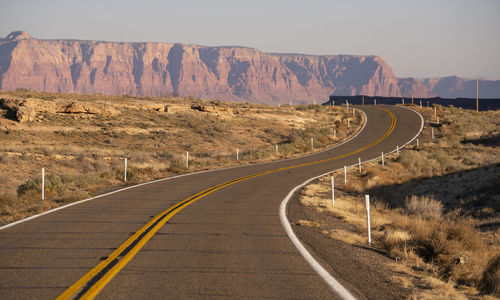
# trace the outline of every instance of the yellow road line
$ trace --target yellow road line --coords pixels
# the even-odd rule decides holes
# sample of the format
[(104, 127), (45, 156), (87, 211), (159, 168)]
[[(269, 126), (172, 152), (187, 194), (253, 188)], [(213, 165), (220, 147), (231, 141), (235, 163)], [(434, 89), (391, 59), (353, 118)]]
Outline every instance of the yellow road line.
[(261, 172), (234, 179), (214, 186), (206, 189), (179, 202), (156, 216), (129, 238), (104, 260), (81, 278), (60, 295), (57, 299), (67, 299), (71, 298), (84, 299), (93, 299), (104, 287), (136, 254), (154, 235), (167, 221), (184, 208), (205, 196), (230, 185), (253, 178), (267, 174), (295, 168), (308, 166), (342, 158), (349, 156), (367, 149), (379, 143), (390, 135), (394, 130), (396, 123), (396, 118), (394, 114), (388, 110), (383, 108), (378, 108), (388, 113), (391, 117), (391, 125), (384, 135), (370, 144), (349, 153), (326, 159), (285, 167)]

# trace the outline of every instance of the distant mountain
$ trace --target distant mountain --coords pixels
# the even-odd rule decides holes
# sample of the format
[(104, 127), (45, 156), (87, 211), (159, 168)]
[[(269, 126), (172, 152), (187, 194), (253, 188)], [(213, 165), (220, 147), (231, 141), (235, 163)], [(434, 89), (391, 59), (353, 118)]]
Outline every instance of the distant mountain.
[[(223, 100), (274, 103), (326, 101), (330, 95), (357, 95), (409, 97), (413, 91), (415, 97), (473, 97), (475, 93), (475, 81), (452, 77), (427, 79), (397, 78), (382, 58), (377, 56), (354, 56), (350, 55), (318, 56), (298, 54), (284, 54), (264, 53), (252, 48), (238, 47), (209, 47), (193, 45), (164, 43), (133, 43), (71, 40), (42, 40), (33, 38), (26, 32), (17, 31), (10, 34), (4, 39), (0, 39), (0, 89), (8, 90), (22, 88), (44, 91), (79, 93), (124, 94), (147, 96), (188, 95), (207, 99), (214, 98)], [(480, 97), (500, 97), (500, 81), (480, 80)]]

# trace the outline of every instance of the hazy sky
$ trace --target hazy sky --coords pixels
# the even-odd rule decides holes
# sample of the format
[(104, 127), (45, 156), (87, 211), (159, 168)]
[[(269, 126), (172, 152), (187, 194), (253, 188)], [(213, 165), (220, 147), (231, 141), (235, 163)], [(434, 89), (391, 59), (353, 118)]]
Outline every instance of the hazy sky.
[(450, 75), (472, 78), (500, 79), (500, 0), (347, 0), (343, 1), (327, 0), (204, 0), (140, 0), (0, 0), (0, 36), (5, 36), (12, 31), (25, 30), (35, 37), (45, 39), (56, 39), (60, 38), (93, 40), (178, 42), (203, 45), (236, 45), (252, 47), (265, 52), (286, 52), (316, 54), (349, 54), (366, 55), (371, 54), (383, 56), (398, 77), (430, 77)]

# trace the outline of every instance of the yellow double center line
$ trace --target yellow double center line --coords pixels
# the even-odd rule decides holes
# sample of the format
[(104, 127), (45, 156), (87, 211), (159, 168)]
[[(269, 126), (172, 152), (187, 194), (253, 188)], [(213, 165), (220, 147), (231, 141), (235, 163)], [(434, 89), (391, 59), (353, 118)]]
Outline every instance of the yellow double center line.
[(71, 298), (82, 299), (93, 299), (104, 287), (136, 254), (154, 235), (165, 223), (177, 213), (189, 205), (205, 196), (230, 185), (256, 177), (275, 172), (317, 164), (342, 158), (349, 156), (367, 149), (379, 143), (390, 135), (394, 129), (396, 124), (396, 118), (393, 113), (386, 109), (380, 108), (389, 114), (392, 120), (391, 125), (385, 134), (375, 141), (363, 147), (349, 153), (326, 159), (270, 170), (238, 178), (213, 186), (187, 198), (179, 202), (156, 216), (140, 229), (105, 259), (60, 295), (57, 299), (67, 299)]

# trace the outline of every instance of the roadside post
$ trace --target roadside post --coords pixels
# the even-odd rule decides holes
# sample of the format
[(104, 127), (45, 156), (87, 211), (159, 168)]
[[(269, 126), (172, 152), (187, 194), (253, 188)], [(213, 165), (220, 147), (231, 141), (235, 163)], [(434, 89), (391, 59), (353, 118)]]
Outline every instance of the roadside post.
[(279, 155), (278, 149), (278, 145), (276, 143), (275, 147), (276, 155)]
[(365, 195), (366, 208), (367, 216), (367, 224), (368, 240), (368, 244), (371, 245), (371, 234), (370, 217), (370, 204), (369, 195)]
[(361, 165), (361, 158), (358, 158), (359, 172), (360, 174), (362, 172)]
[(237, 148), (236, 151), (236, 160), (239, 161), (239, 148)]
[(334, 184), (334, 173), (332, 173), (331, 176), (331, 189), (332, 201), (332, 205), (333, 207), (335, 203), (335, 199)]
[(397, 154), (398, 158), (400, 154), (399, 148), (398, 144), (396, 148)]
[(384, 159), (384, 154), (385, 153), (381, 152), (381, 158), (382, 166), (384, 167), (385, 166)]
[(42, 200), (44, 200), (45, 196), (44, 198), (44, 193), (45, 187), (44, 189), (45, 181), (45, 170), (46, 169), (42, 168)]
[(127, 158), (124, 158), (124, 182), (127, 182)]
[(189, 153), (187, 150), (186, 155), (186, 167), (189, 167)]
[(434, 135), (434, 128), (431, 128), (431, 134), (433, 141), (434, 139), (435, 136)]
[(311, 150), (314, 150), (314, 144), (313, 137), (311, 137)]
[(344, 186), (346, 189), (347, 185), (347, 168), (348, 167), (344, 166)]

